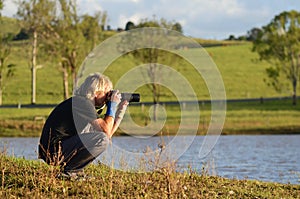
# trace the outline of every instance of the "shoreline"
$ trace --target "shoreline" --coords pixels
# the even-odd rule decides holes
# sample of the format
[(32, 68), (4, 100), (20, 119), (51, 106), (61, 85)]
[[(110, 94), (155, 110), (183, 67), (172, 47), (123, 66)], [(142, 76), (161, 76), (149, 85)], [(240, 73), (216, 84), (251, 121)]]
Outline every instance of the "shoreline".
[[(300, 134), (300, 130), (296, 129), (297, 130), (285, 128), (283, 130), (279, 129), (275, 130), (273, 129), (263, 129), (255, 130), (251, 129), (235, 130), (229, 131), (231, 130), (225, 130), (219, 135), (222, 136), (226, 136), (241, 135), (239, 136), (248, 135), (256, 136), (265, 135), (298, 135)], [(2, 130), (0, 127), (0, 138), (3, 137), (40, 137), (40, 135), (41, 131), (29, 131), (31, 132), (25, 131), (20, 131), (20, 129), (7, 129), (2, 128)], [(169, 132), (167, 133), (159, 133), (151, 136), (205, 136), (208, 134), (202, 132), (194, 134), (183, 134), (179, 135), (176, 133)], [(118, 131), (112, 136), (149, 136), (148, 134), (128, 134), (124, 132), (120, 132)], [(8, 132), (4, 133), (3, 134), (3, 129), (4, 129), (4, 132), (8, 130), (14, 132), (10, 133)], [(14, 133), (17, 132), (19, 133)]]

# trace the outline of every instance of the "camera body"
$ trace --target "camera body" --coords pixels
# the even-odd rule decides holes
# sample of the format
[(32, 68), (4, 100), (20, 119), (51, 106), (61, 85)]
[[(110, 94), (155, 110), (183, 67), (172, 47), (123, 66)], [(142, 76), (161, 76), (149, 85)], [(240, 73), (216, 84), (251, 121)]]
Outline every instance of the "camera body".
[(134, 102), (140, 102), (140, 94), (138, 93), (121, 93), (122, 99), (123, 101), (124, 99), (127, 100), (129, 103)]
[[(135, 102), (140, 102), (140, 94), (138, 93), (120, 93), (122, 98), (122, 100), (126, 100), (130, 103)], [(108, 94), (108, 100), (110, 99), (112, 94), (113, 90)]]
[[(138, 93), (121, 93), (122, 100), (126, 100), (130, 103), (135, 102), (140, 102), (140, 94)], [(105, 104), (101, 107), (95, 107), (97, 112), (97, 114), (99, 114), (100, 115), (102, 111), (105, 106)], [(109, 92), (107, 96), (107, 101), (109, 101), (111, 97), (113, 90)]]

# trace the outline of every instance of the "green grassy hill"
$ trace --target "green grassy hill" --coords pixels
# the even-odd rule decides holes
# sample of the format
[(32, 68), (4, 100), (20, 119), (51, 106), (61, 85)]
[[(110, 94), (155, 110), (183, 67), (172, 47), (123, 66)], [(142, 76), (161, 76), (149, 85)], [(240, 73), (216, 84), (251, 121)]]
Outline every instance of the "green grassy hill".
[(255, 61), (258, 59), (258, 55), (251, 51), (252, 44), (248, 44), (244, 45), (239, 45), (219, 47), (208, 48), (206, 49), (218, 67), (222, 75), (225, 86), (227, 97), (228, 99), (237, 98), (249, 98), (270, 97), (284, 95), (289, 95), (289, 92), (281, 93), (277, 93), (273, 88), (268, 86), (264, 81), (267, 76), (265, 70), (269, 65), (268, 63)]
[[(3, 104), (27, 104), (31, 102), (31, 80), (30, 57), (30, 44), (26, 41), (20, 41), (16, 42), (13, 42), (12, 51), (7, 62), (9, 64), (11, 63), (16, 65), (13, 77), (5, 80), (5, 89), (3, 93)], [(37, 86), (36, 90), (37, 94), (36, 99), (37, 103), (57, 103), (63, 100), (62, 73), (59, 69), (59, 65), (56, 63), (52, 63), (49, 61), (43, 61), (39, 58), (37, 62), (39, 68), (37, 71)]]
[[(257, 55), (251, 51), (251, 43), (245, 43), (240, 45), (225, 45), (217, 47), (210, 47), (205, 49), (216, 65), (222, 76), (226, 91), (227, 99), (239, 99), (282, 96), (290, 96), (289, 92), (280, 93), (276, 93), (273, 88), (268, 87), (263, 80), (266, 76), (265, 71), (269, 64), (262, 62), (256, 62)], [(227, 103), (226, 119), (222, 134), (239, 134), (248, 133), (263, 134), (300, 133), (299, 118), (300, 118), (299, 105), (293, 107), (290, 100), (281, 100), (272, 102), (266, 101), (264, 103), (256, 102)], [(31, 99), (31, 92), (30, 85), (31, 73), (28, 60), (30, 51), (29, 44), (25, 42), (15, 42), (13, 46), (13, 51), (8, 62), (16, 64), (15, 76), (7, 80), (3, 98), (4, 104), (25, 104), (29, 104)], [(39, 136), (44, 120), (36, 120), (36, 115), (46, 119), (52, 108), (38, 108), (30, 109), (24, 108), (20, 109), (2, 108), (0, 111), (0, 135), (5, 136)], [(37, 94), (36, 98), (37, 104), (57, 104), (63, 100), (62, 74), (57, 63), (51, 62), (47, 55), (43, 55), (45, 61), (37, 60), (40, 67), (37, 71)], [(184, 61), (175, 61), (171, 66), (188, 80), (197, 95), (199, 100), (206, 100), (210, 98), (207, 87), (201, 76), (192, 66)], [(134, 62), (127, 57), (120, 57), (112, 63), (105, 72), (112, 80), (114, 84), (129, 70), (137, 66)], [(181, 113), (178, 106), (167, 106), (167, 112), (168, 118), (162, 131), (168, 134), (176, 133), (180, 122)], [(149, 122), (149, 106), (130, 106), (130, 113), (136, 123), (142, 126)], [(198, 132), (200, 134), (205, 134), (210, 123), (211, 117), (210, 104), (200, 104), (201, 114)], [(151, 92), (148, 87), (143, 86), (138, 89), (140, 93), (143, 102), (152, 102)], [(173, 93), (165, 87), (162, 91), (161, 101), (175, 101), (176, 99)], [(196, 52), (195, 49), (189, 49), (185, 51), (192, 54)], [(180, 92), (185, 93), (184, 89)], [(178, 84), (178, 81), (172, 84)]]
[(12, 34), (10, 35), (15, 35), (19, 33), (21, 28), (20, 29), (20, 25), (19, 25), (17, 20), (13, 18), (6, 17), (2, 17), (0, 21), (0, 34), (5, 35)]
[[(264, 70), (269, 66), (267, 63), (254, 61), (257, 59), (257, 55), (251, 51), (251, 44), (247, 44), (205, 48), (205, 49), (217, 66), (222, 76), (226, 91), (227, 99), (240, 98), (254, 98), (280, 96), (289, 96), (291, 91), (286, 91), (282, 93), (278, 93), (272, 88), (266, 85), (263, 80), (267, 77)], [(6, 81), (6, 87), (4, 91), (3, 102), (5, 104), (30, 103), (31, 82), (31, 73), (29, 64), (30, 44), (23, 42), (16, 42), (13, 47), (13, 51), (7, 63), (13, 63), (16, 65), (15, 76)], [(41, 67), (37, 72), (37, 103), (57, 103), (63, 100), (62, 73), (59, 68), (57, 63), (53, 63), (39, 59), (38, 63)], [(199, 99), (209, 99), (209, 94), (201, 76), (197, 75), (194, 68), (183, 63), (176, 63), (171, 66), (188, 79), (197, 94)], [(127, 58), (121, 57), (111, 64), (111, 65), (105, 73), (110, 76), (114, 83), (126, 72), (135, 65), (132, 61)], [(149, 89), (144, 88), (140, 90), (144, 101), (151, 101), (151, 93)], [(174, 100), (174, 96), (167, 93), (163, 93), (162, 100)], [(194, 49), (190, 49), (188, 53), (193, 53)], [(47, 57), (47, 55), (42, 56)]]
[[(205, 47), (205, 49), (218, 68), (222, 76), (226, 91), (227, 99), (244, 98), (252, 98), (282, 96), (291, 96), (291, 90), (286, 90), (281, 93), (274, 92), (274, 89), (266, 85), (263, 79), (267, 78), (265, 70), (269, 65), (264, 62), (257, 62), (258, 55), (251, 51), (252, 43), (233, 41), (222, 41), (206, 40), (195, 38), (194, 40), (204, 46), (216, 46), (214, 47)], [(12, 52), (7, 63), (12, 63), (16, 65), (15, 76), (6, 81), (6, 86), (3, 95), (3, 104), (15, 104), (20, 103), (25, 104), (30, 103), (31, 83), (31, 75), (29, 63), (31, 50), (29, 41), (18, 41), (12, 43)], [(63, 94), (62, 73), (59, 69), (58, 63), (55, 63), (48, 53), (39, 54), (38, 63), (41, 67), (37, 72), (37, 95), (36, 99), (37, 103), (59, 103), (63, 98)], [(201, 76), (197, 75), (194, 68), (183, 62), (179, 61), (178, 63), (172, 63), (171, 66), (188, 79), (200, 100), (205, 99), (209, 99), (210, 96), (208, 92), (204, 81)], [(112, 79), (114, 83), (125, 73), (131, 68), (137, 65), (127, 58), (121, 57), (113, 62), (106, 73)], [(5, 35), (10, 34), (14, 35), (20, 32), (20, 26), (15, 18), (2, 17), (0, 24), (0, 33)], [(141, 88), (140, 90), (144, 101), (152, 101), (151, 92), (145, 88)], [(174, 96), (165, 89), (160, 100), (175, 100)], [(117, 33), (113, 31), (104, 31), (102, 37), (106, 38)], [(191, 54), (196, 52), (193, 48), (186, 51)]]

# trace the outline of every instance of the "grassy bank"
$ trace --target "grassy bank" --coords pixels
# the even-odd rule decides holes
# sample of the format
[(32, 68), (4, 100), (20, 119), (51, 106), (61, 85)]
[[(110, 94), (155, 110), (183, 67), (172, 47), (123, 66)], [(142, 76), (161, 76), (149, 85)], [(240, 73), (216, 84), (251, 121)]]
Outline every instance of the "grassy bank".
[(244, 180), (228, 179), (205, 175), (205, 171), (201, 174), (197, 174), (193, 172), (179, 173), (174, 172), (172, 168), (168, 168), (160, 169), (154, 172), (142, 173), (134, 173), (118, 171), (102, 165), (91, 165), (86, 169), (86, 173), (95, 177), (95, 179), (88, 181), (72, 181), (62, 180), (55, 178), (59, 168), (49, 166), (40, 161), (19, 159), (5, 156), (1, 152), (0, 157), (1, 167), (0, 178), (1, 182), (0, 195), (1, 198), (299, 198), (300, 194), (300, 185), (295, 185), (261, 182), (253, 180)]

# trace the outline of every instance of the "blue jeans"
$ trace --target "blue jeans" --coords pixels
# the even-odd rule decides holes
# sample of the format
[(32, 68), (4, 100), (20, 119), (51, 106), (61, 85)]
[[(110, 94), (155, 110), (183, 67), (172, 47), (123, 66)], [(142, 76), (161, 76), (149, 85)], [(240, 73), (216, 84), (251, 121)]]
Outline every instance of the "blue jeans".
[(64, 158), (62, 163), (60, 164), (63, 168), (64, 172), (76, 172), (81, 170), (90, 163), (102, 153), (104, 152), (107, 147), (109, 143), (109, 139), (104, 132), (92, 132), (90, 133), (83, 133), (72, 137), (62, 141), (61, 144), (61, 148), (62, 154)]

